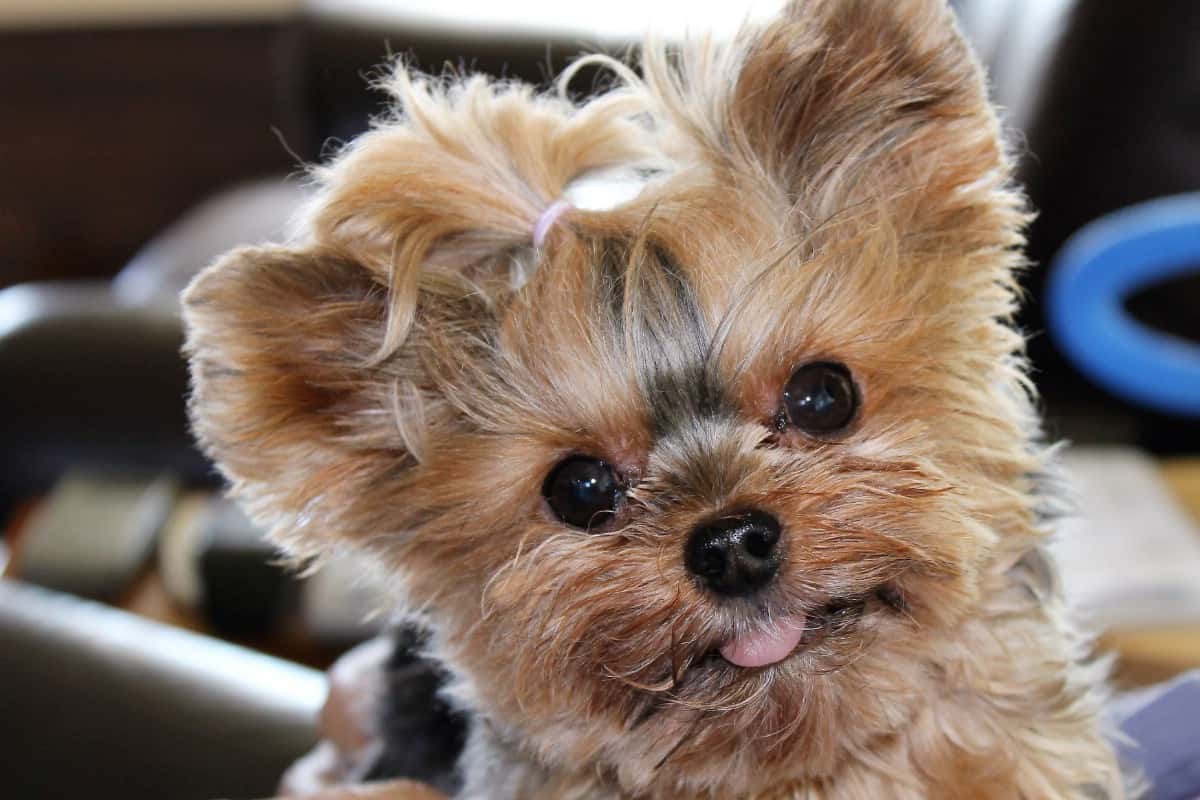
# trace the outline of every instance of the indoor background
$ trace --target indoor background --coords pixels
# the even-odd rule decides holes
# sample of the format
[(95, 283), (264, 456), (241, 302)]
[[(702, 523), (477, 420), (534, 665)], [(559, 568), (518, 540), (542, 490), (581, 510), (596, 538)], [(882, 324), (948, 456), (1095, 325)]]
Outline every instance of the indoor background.
[[(281, 769), (313, 741), (312, 718), (324, 692), (319, 669), (380, 626), (369, 566), (348, 562), (304, 580), (282, 570), (254, 527), (220, 498), (220, 482), (188, 435), (177, 293), (193, 274), (230, 245), (282, 237), (292, 211), (304, 200), (303, 166), (364, 129), (385, 101), (367, 82), (396, 54), (428, 70), (480, 71), (542, 83), (585, 50), (625, 51), (650, 24), (670, 38), (692, 30), (733, 31), (743, 18), (767, 15), (779, 2), (739, 3), (360, 0), (0, 0), (0, 552), (0, 797), (250, 797), (271, 794)], [(1031, 226), (1023, 317), (1050, 439), (1066, 441), (1077, 509), (1057, 541), (1071, 598), (1106, 632), (1101, 644), (1118, 654), (1117, 676), (1123, 689), (1163, 681), (1200, 664), (1200, 194), (1200, 4), (1192, 0), (959, 0), (954, 4), (990, 75), (1037, 219)]]

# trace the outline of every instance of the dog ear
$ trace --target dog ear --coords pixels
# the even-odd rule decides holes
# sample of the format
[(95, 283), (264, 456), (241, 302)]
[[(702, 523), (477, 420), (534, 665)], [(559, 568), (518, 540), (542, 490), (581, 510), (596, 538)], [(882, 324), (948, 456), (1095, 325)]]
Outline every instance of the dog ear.
[(190, 410), (194, 432), (205, 451), (214, 459), (254, 518), (303, 555), (306, 528), (336, 536), (345, 532), (338, 511), (355, 492), (389, 467), (397, 471), (412, 462), (411, 450), (396, 426), (379, 425), (380, 400), (401, 386), (404, 370), (371, 365), (386, 323), (386, 292), (366, 269), (329, 252), (268, 246), (235, 249), (199, 275), (184, 293), (183, 304), (192, 381)]
[(1009, 171), (995, 116), (988, 104), (983, 71), (959, 31), (945, 0), (793, 0), (779, 18), (764, 28), (747, 32), (735, 45), (724, 50), (696, 49), (675, 67), (661, 54), (650, 53), (648, 80), (719, 167), (727, 167), (731, 181), (744, 176), (781, 194), (803, 217), (818, 223), (865, 204), (886, 205), (893, 221), (931, 231), (965, 221), (957, 216), (988, 192), (1006, 183)]
[(635, 159), (644, 153), (644, 129), (630, 121), (630, 105), (619, 92), (579, 109), (564, 99), (534, 96), (528, 87), (497, 87), (478, 77), (445, 88), (413, 79), (401, 69), (390, 83), (398, 109), (315, 173), (320, 189), (299, 223), (303, 237), (293, 246), (252, 247), (234, 251), (198, 276), (183, 298), (193, 381), (191, 412), (196, 434), (255, 518), (302, 555), (320, 537), (353, 537), (397, 520), (366, 520), (360, 514), (405, 505), (379, 496), (421, 458), (427, 431), (446, 417), (433, 380), (423, 374), (419, 336), (409, 334), (425, 320), (472, 314), (471, 326), (513, 283), (514, 264), (526, 270), (533, 258), (532, 238), (537, 219), (576, 174)]

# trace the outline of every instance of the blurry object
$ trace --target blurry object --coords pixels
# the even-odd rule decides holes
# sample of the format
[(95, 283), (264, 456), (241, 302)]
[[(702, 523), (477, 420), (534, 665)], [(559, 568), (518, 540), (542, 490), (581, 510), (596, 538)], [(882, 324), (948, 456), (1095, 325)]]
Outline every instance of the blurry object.
[(347, 551), (325, 560), (305, 581), (301, 591), (300, 611), (305, 631), (319, 642), (342, 646), (374, 636), (382, 630), (390, 607), (382, 572), (365, 553)]
[(1118, 699), (1114, 705), (1123, 732), (1130, 741), (1120, 743), (1125, 761), (1140, 768), (1152, 787), (1145, 800), (1195, 800), (1200, 797), (1200, 670), (1179, 677), (1166, 684), (1142, 690)]
[(785, 0), (742, 0), (736, 3), (697, 3), (692, 0), (658, 0), (652, 4), (639, 0), (611, 0), (603, 4), (575, 4), (546, 0), (526, 0), (497, 4), (489, 0), (463, 0), (450, 4), (437, 0), (407, 0), (402, 4), (392, 0), (307, 0), (308, 11), (317, 17), (335, 15), (365, 26), (409, 31), (418, 36), (483, 40), (502, 39), (570, 43), (591, 48), (605, 45), (623, 47), (639, 43), (651, 29), (662, 38), (675, 41), (691, 34), (710, 32), (719, 38), (731, 38), (746, 22), (761, 22), (778, 14)]
[[(386, 93), (369, 89), (367, 77), (381, 78), (387, 74), (386, 65), (398, 57), (420, 70), (433, 75), (479, 73), (546, 86), (574, 57), (593, 50), (622, 53), (640, 43), (652, 24), (668, 39), (709, 30), (728, 36), (744, 21), (770, 16), (783, 5), (783, 0), (745, 0), (737, 3), (655, 2), (621, 0), (616, 4), (587, 4), (532, 0), (502, 4), (478, 0), (459, 3), (418, 0), (403, 3), (390, 0), (304, 0), (300, 27), (302, 34), (301, 68), (297, 72), (315, 140), (336, 145), (365, 131), (372, 116), (388, 113)], [(596, 69), (584, 69), (573, 83), (572, 91), (587, 94), (612, 77)], [(317, 158), (315, 150), (304, 157)]]
[(1135, 450), (1110, 448), (1076, 448), (1066, 451), (1063, 461), (1072, 481), (1078, 514), (1063, 519), (1050, 546), (1060, 567), (1068, 601), (1091, 622), (1103, 628), (1138, 628), (1200, 624), (1200, 528), (1179, 506), (1162, 481), (1155, 461)]
[(1191, 518), (1200, 522), (1200, 457), (1170, 459), (1160, 464), (1162, 476)]
[(302, 576), (280, 561), (279, 552), (259, 528), (247, 519), (234, 502), (211, 492), (191, 492), (180, 500), (161, 538), (158, 550), (158, 567), (168, 595), (177, 605), (202, 615), (221, 632), (235, 635), (275, 633), (289, 627), (318, 646), (345, 647), (375, 635), (382, 629), (389, 606), (382, 580), (368, 555), (351, 550), (330, 558)]
[(1076, 0), (1065, 19), (1061, 34), (1035, 98), (1035, 107), (1025, 131), (1031, 157), (1023, 160), (1023, 178), (1039, 215), (1032, 225), (1030, 257), (1044, 265), (1074, 232), (1105, 214), (1152, 198), (1200, 190), (1200, 120), (1197, 116), (1196, 94), (1200, 79), (1200, 4), (1190, 0), (1171, 0), (1135, 5), (1107, 0)]
[(279, 553), (258, 527), (252, 524), (232, 501), (211, 493), (194, 493), (185, 498), (164, 533), (159, 549), (159, 565), (166, 589), (171, 598), (185, 607), (200, 613), (219, 631), (232, 635), (266, 634), (276, 630), (293, 606), (297, 582), (291, 571), (279, 563)]
[(989, 86), (992, 98), (1001, 108), (1006, 123), (1016, 131), (1026, 130), (1031, 120), (1049, 63), (1065, 32), (1072, 8), (1077, 5), (1078, 0), (951, 0), (964, 30), (982, 61), (988, 66)]
[(271, 795), (285, 766), (313, 745), (315, 719), (326, 689), (321, 673), (217, 640), (154, 623), (118, 610), (7, 579), (0, 579), (0, 778), (0, 796), (7, 798), (88, 798), (92, 800), (204, 800), (215, 797), (262, 797)]
[[(1188, 0), (1135, 4), (1098, 0), (1075, 0), (1031, 105), (1033, 109), (1021, 138), (1021, 177), (1037, 215), (1030, 226), (1028, 255), (1033, 265), (1024, 280), (1029, 298), (1022, 312), (1022, 326), (1035, 334), (1048, 328), (1045, 288), (1048, 264), (1070, 236), (1092, 221), (1110, 213), (1155, 198), (1200, 191), (1200, 122), (1196, 95), (1200, 80), (1200, 3)], [(1078, 440), (1103, 441), (1117, 428), (1129, 431), (1120, 438), (1158, 452), (1200, 452), (1200, 423), (1181, 424), (1178, 416), (1164, 418), (1146, 406), (1129, 404), (1094, 390), (1049, 337), (1034, 335), (1029, 346), (1052, 429)], [(1137, 293), (1128, 303), (1134, 317), (1151, 328), (1183, 333), (1195, 328), (1200, 306), (1200, 278), (1181, 278)]]
[(112, 26), (171, 22), (212, 24), (243, 19), (257, 20), (272, 19), (292, 11), (298, 0), (173, 0), (167, 4), (159, 0), (108, 0), (102, 3), (91, 0), (5, 0), (0, 5), (0, 25), (7, 27), (49, 28), (59, 26), (74, 29), (85, 25)]
[(211, 197), (151, 241), (113, 281), (73, 281), (22, 284), (0, 291), (0, 380), (6, 388), (0, 396), (0, 522), (23, 499), (47, 491), (67, 468), (78, 466), (139, 471), (169, 470), (188, 484), (203, 485), (217, 482), (208, 462), (196, 450), (186, 422), (184, 406), (188, 377), (180, 352), (182, 333), (178, 315), (178, 291), (219, 252), (242, 241), (259, 242), (282, 237), (288, 219), (308, 195), (304, 187), (281, 176), (232, 187)]
[(195, 449), (187, 427), (183, 400), (187, 387), (187, 371), (179, 353), (183, 338), (177, 317), (150, 308), (120, 304), (107, 283), (81, 282), (26, 284), (0, 291), (0, 428), (0, 518), (6, 517), (25, 499), (48, 492), (68, 469), (78, 467), (127, 474), (172, 473), (186, 483), (207, 483), (215, 479), (207, 462)]
[(28, 522), (18, 567), (22, 578), (33, 583), (90, 598), (111, 600), (128, 587), (144, 566), (172, 506), (177, 484), (166, 475), (150, 480), (77, 471), (67, 474)]
[(206, 514), (200, 517), (201, 528), (198, 538), (197, 564), (203, 589), (201, 606), (206, 617), (217, 629), (234, 634), (265, 633), (273, 629), (288, 610), (295, 595), (295, 583), (291, 573), (279, 563), (279, 551), (265, 537), (261, 529), (252, 524), (233, 501), (218, 496), (210, 502)]
[(1123, 628), (1110, 630), (1099, 637), (1098, 652), (1115, 654), (1116, 658), (1113, 674), (1113, 686), (1125, 689), (1141, 688), (1163, 682), (1200, 667), (1200, 627), (1193, 623), (1143, 628)]
[(1131, 402), (1178, 415), (1200, 416), (1200, 342), (1189, 342), (1138, 323), (1122, 306), (1136, 290), (1189, 273), (1200, 273), (1200, 192), (1155, 200), (1112, 213), (1086, 226), (1068, 241), (1053, 264), (1047, 289), (1047, 317), (1055, 342), (1079, 369), (1109, 390)]
[(198, 554), (201, 550), (204, 526), (214, 494), (206, 491), (192, 491), (181, 496), (159, 539), (157, 555), (157, 565), (163, 588), (172, 603), (191, 612), (200, 613), (204, 600), (204, 587), (198, 564)]
[(151, 306), (178, 314), (178, 295), (194, 275), (206, 266), (218, 255), (239, 244), (254, 244), (285, 239), (288, 222), (310, 193), (300, 180), (278, 176), (236, 185), (206, 198), (146, 244), (113, 280), (113, 292), (120, 302), (140, 306)]

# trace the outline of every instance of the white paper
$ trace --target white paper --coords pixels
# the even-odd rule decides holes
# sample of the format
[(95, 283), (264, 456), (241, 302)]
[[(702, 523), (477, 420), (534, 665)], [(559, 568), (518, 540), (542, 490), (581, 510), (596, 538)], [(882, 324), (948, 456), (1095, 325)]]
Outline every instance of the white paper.
[(1136, 450), (1113, 448), (1077, 448), (1067, 451), (1063, 459), (1069, 475), (1077, 515), (1062, 520), (1050, 547), (1058, 562), (1068, 600), (1089, 623), (1104, 628), (1139, 628), (1200, 623), (1200, 526), (1182, 509), (1162, 479), (1156, 461)]

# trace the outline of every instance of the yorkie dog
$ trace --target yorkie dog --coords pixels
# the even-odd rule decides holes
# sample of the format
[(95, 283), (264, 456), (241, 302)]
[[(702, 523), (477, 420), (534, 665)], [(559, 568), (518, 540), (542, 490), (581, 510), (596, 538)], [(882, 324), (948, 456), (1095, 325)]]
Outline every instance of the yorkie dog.
[[(498, 800), (585, 798), (806, 798), (810, 800), (1124, 797), (1125, 788), (1101, 719), (1105, 668), (1068, 620), (1044, 550), (1046, 461), (1014, 316), (1026, 209), (977, 63), (943, 0), (796, 0), (777, 19), (726, 42), (645, 47), (639, 72), (597, 55), (579, 62), (613, 69), (615, 86), (582, 102), (558, 92), (473, 77), (434, 82), (399, 68), (389, 82), (397, 108), (314, 173), (319, 190), (290, 244), (239, 248), (202, 273), (185, 294), (195, 431), (251, 514), (298, 560), (350, 547), (368, 551), (392, 575), (399, 602), (427, 631), (427, 650), (450, 678), (441, 693), (469, 720), (458, 797)], [(394, 798), (437, 796), (426, 785), (398, 783)]]

